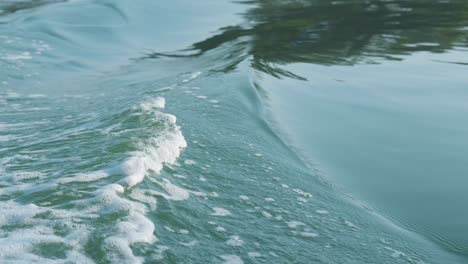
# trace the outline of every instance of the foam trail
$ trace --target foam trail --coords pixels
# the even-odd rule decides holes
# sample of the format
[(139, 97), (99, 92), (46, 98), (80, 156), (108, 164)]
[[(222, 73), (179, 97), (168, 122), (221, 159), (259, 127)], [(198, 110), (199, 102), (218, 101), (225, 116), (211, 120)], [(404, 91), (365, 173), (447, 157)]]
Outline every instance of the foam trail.
[[(53, 194), (71, 184), (88, 183), (92, 186), (97, 185), (93, 191), (77, 190), (82, 197), (70, 201), (71, 208), (64, 210), (46, 205), (22, 204), (10, 201), (0, 204), (0, 262), (4, 263), (4, 260), (13, 259), (19, 263), (94, 263), (84, 253), (84, 246), (91, 241), (103, 241), (98, 245), (110, 263), (142, 263), (143, 259), (133, 253), (132, 245), (139, 243), (154, 243), (158, 240), (155, 234), (155, 225), (146, 215), (148, 211), (157, 209), (155, 201), (149, 203), (144, 199), (140, 199), (143, 193), (151, 193), (151, 190), (141, 190), (134, 187), (148, 175), (160, 173), (165, 164), (174, 164), (187, 144), (181, 130), (177, 125), (175, 116), (161, 112), (166, 103), (164, 98), (158, 97), (131, 108), (130, 114), (122, 117), (132, 121), (134, 116), (142, 117), (134, 125), (138, 127), (139, 137), (134, 143), (135, 150), (127, 153), (128, 157), (119, 165), (95, 171), (77, 173), (70, 176), (34, 184), (27, 182), (31, 178), (45, 181), (49, 177), (38, 172), (33, 174), (17, 173), (9, 177), (4, 177), (0, 182), (9, 185), (0, 191), (0, 195), (27, 194), (46, 192)], [(168, 194), (162, 196), (168, 199), (179, 201), (189, 199), (189, 192), (173, 184), (166, 179), (159, 183)], [(39, 248), (43, 245), (60, 247), (65, 255), (56, 260), (44, 257), (37, 253)], [(110, 217), (114, 219), (112, 224), (101, 227), (97, 230), (91, 225), (84, 223), (93, 223)], [(128, 191), (133, 199), (127, 199), (124, 193)], [(38, 216), (48, 214), (48, 220)], [(156, 256), (160, 250), (159, 248), (154, 251)], [(2, 164), (9, 161), (2, 159)], [(135, 190), (135, 195), (130, 194)]]

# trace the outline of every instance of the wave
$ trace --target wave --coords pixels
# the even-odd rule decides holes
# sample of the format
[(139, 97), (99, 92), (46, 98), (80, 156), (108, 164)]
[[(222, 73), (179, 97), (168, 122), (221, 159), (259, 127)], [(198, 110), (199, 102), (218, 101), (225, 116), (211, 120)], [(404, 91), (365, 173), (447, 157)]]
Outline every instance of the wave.
[[(165, 105), (165, 98), (158, 97), (131, 108), (122, 122), (136, 122), (135, 125), (142, 127), (140, 132), (144, 137), (136, 139), (132, 144), (136, 146), (136, 150), (126, 153), (127, 157), (121, 164), (104, 170), (77, 173), (66, 177), (56, 177), (51, 181), (51, 176), (44, 173), (17, 173), (0, 179), (0, 185), (5, 186), (0, 191), (0, 198), (9, 197), (7, 202), (0, 203), (0, 224), (2, 236), (0, 245), (3, 249), (0, 258), (6, 261), (10, 259), (17, 263), (43, 262), (54, 263), (91, 263), (95, 262), (83, 253), (91, 240), (102, 240), (100, 247), (109, 261), (123, 263), (141, 263), (142, 259), (134, 255), (130, 245), (137, 243), (152, 243), (156, 241), (154, 223), (145, 216), (148, 209), (146, 204), (138, 199), (149, 200), (138, 190), (132, 193), (131, 188), (142, 181), (145, 176), (159, 174), (165, 164), (174, 164), (182, 151), (187, 145), (181, 130), (177, 125), (175, 116), (161, 112)], [(40, 193), (47, 196), (56, 196), (68, 189), (74, 193), (64, 202), (52, 206), (48, 204), (36, 205), (32, 203), (21, 204), (22, 197)], [(165, 180), (161, 185), (166, 191), (160, 193), (152, 192), (153, 197), (164, 195), (175, 200), (184, 200), (189, 198), (188, 192)], [(114, 224), (105, 226), (104, 230), (92, 225), (110, 218)], [(115, 133), (118, 128), (114, 125), (104, 132), (110, 134)], [(6, 165), (11, 164), (11, 160), (2, 159), (2, 163)], [(51, 260), (51, 254), (57, 254), (58, 260)], [(115, 183), (109, 183), (109, 178), (118, 179)], [(11, 197), (16, 197), (17, 202), (13, 202)], [(150, 197), (149, 204), (155, 204)], [(91, 184), (97, 186), (90, 189)], [(36, 181), (30, 183), (31, 178)]]

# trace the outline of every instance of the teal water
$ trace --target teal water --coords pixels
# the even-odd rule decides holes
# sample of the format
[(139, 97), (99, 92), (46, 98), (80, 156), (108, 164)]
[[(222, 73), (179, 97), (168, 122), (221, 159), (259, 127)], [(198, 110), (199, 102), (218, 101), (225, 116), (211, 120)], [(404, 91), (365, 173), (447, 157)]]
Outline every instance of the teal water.
[(243, 2), (178, 0), (174, 1), (8, 1), (0, 3), (0, 263), (466, 263), (468, 256), (467, 174), (466, 105), (467, 99), (468, 3), (461, 1), (258, 1)]

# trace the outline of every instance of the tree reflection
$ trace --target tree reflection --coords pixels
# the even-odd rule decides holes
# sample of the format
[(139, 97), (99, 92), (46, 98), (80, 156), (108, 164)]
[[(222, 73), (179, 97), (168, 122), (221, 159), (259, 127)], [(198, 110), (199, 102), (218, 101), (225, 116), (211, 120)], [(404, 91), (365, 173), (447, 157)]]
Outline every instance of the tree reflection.
[(170, 54), (152, 53), (146, 57), (153, 58), (161, 56), (186, 57), (198, 57), (227, 43), (243, 48), (244, 53), (234, 53), (239, 56), (225, 67), (225, 71), (231, 70), (248, 55), (252, 58), (251, 63), (252, 67), (277, 77), (301, 78), (282, 69), (278, 65), (298, 62), (328, 65), (352, 65), (358, 63), (377, 63), (380, 59), (401, 60), (402, 56), (418, 51), (443, 52), (458, 47), (468, 47), (468, 1), (402, 0), (353, 0), (342, 1), (320, 0), (254, 0), (240, 2), (252, 6), (244, 15), (246, 20), (245, 24), (221, 29), (219, 34), (194, 44), (187, 50)]

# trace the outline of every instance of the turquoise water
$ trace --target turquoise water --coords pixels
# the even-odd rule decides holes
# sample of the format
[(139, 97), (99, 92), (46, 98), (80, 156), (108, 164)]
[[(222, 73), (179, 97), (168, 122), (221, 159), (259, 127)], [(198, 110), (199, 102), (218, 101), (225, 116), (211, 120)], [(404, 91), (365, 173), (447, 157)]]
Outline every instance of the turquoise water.
[(0, 263), (466, 263), (468, 254), (467, 173), (466, 106), (467, 98), (468, 4), (463, 1), (252, 1), (246, 2), (177, 0), (173, 1), (9, 1), (0, 3)]

